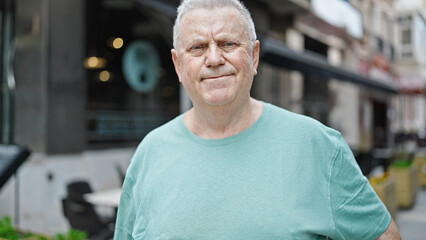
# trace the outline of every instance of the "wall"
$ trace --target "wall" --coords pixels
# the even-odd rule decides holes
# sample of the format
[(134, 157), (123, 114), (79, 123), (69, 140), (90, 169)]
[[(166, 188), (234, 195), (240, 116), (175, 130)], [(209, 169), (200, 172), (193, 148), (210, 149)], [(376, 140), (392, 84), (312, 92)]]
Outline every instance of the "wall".
[(46, 135), (47, 139), (46, 146), (47, 153), (81, 152), (85, 147), (85, 136), (86, 82), (85, 71), (83, 67), (83, 62), (85, 50), (85, 41), (84, 37), (85, 25), (85, 0), (54, 0), (56, 1), (49, 1), (49, 30), (48, 39), (49, 43), (48, 56), (49, 61), (48, 66), (48, 79), (47, 89), (48, 97), (47, 122), (48, 126)]
[(398, 0), (394, 1), (394, 9), (398, 9), (400, 11), (413, 10), (417, 8), (421, 8), (421, 7), (425, 6), (424, 0), (408, 0), (410, 1), (404, 0)]
[(52, 1), (30, 0), (17, 0), (16, 5), (16, 33), (15, 38), (17, 43), (15, 69), (17, 86), (15, 133), (15, 142), (28, 146), (32, 151), (52, 153), (75, 152), (82, 151), (85, 146), (84, 136), (85, 124), (85, 72), (83, 66), (83, 61), (85, 49), (84, 40), (84, 0), (60, 0)]
[(47, 113), (46, 107), (47, 95), (45, 90), (46, 72), (47, 67), (46, 50), (47, 45), (46, 41), (47, 29), (41, 26), (47, 21), (43, 1), (39, 0), (18, 0), (15, 2), (16, 8), (15, 19), (15, 44), (16, 48), (15, 53), (15, 76), (17, 88), (16, 95), (15, 134), (15, 142), (29, 146), (34, 150), (45, 151), (45, 135), (47, 123), (45, 117)]

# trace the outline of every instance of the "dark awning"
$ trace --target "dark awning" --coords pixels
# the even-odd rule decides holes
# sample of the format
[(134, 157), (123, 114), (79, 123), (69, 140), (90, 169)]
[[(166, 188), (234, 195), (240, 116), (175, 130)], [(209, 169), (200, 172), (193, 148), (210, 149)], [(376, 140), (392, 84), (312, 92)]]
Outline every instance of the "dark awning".
[(30, 151), (25, 147), (15, 145), (7, 144), (0, 144), (0, 190), (10, 177), (15, 174), (17, 170), (21, 165), (28, 157), (30, 155)]
[(396, 86), (377, 81), (368, 77), (343, 68), (330, 65), (325, 59), (321, 59), (315, 56), (312, 56), (305, 52), (297, 52), (289, 48), (281, 41), (271, 38), (266, 37), (261, 39), (261, 61), (265, 61), (278, 67), (300, 71), (304, 73), (315, 74), (327, 79), (331, 78), (335, 78), (340, 80), (352, 82), (356, 84), (391, 93), (398, 93)]
[[(170, 17), (175, 17), (177, 13), (177, 5), (178, 1), (173, 1), (169, 0), (168, 1), (150, 0), (132, 0), (138, 4), (143, 7), (147, 7), (158, 11)], [(172, 4), (175, 3), (176, 2), (176, 4)]]

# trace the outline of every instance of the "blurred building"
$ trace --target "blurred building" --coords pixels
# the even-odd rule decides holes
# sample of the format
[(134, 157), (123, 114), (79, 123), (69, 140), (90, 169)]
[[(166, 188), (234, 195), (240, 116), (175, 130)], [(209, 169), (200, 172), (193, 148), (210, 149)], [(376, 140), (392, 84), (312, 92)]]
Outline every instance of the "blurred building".
[(426, 1), (422, 0), (412, 1), (403, 1), (399, 0), (394, 2), (394, 7), (397, 17), (395, 22), (396, 28), (396, 40), (399, 50), (397, 53), (397, 63), (398, 79), (397, 83), (401, 92), (394, 100), (395, 111), (396, 115), (393, 127), (394, 132), (400, 134), (412, 134), (419, 133), (424, 137), (426, 121), (426, 64)]
[[(350, 1), (361, 13), (363, 25), (363, 36), (361, 42), (361, 51), (363, 66), (361, 71), (365, 74), (378, 81), (396, 86), (397, 77), (396, 62), (396, 58), (397, 46), (395, 42), (395, 36), (396, 28), (395, 24), (396, 17), (393, 7), (393, 1), (385, 0), (366, 0), (362, 1)], [(361, 141), (362, 149), (368, 153), (367, 158), (363, 164), (369, 166), (374, 167), (375, 164), (382, 164), (387, 165), (394, 152), (394, 135), (391, 129), (394, 119), (393, 115), (394, 111), (392, 101), (397, 94), (389, 95), (362, 92), (360, 96), (362, 100), (360, 106), (362, 118), (360, 118), (361, 126)], [(367, 163), (372, 162), (372, 166)]]
[[(288, 1), (280, 2), (268, 1), (271, 12), (275, 13), (265, 34), (267, 36), (263, 41), (263, 64), (253, 90), (254, 95), (294, 111), (308, 115), (340, 131), (354, 152), (364, 173), (368, 174), (375, 165), (380, 164), (392, 155), (393, 139), (391, 132), (391, 117), (388, 113), (392, 111), (392, 99), (398, 91), (395, 84), (395, 71), (393, 67), (395, 48), (393, 38), (393, 9), (391, 4), (384, 2), (376, 5), (374, 13), (367, 1), (356, 1), (353, 5), (346, 1), (337, 0), (317, 1)], [(383, 23), (375, 21), (375, 16), (386, 12), (386, 18)], [(296, 9), (298, 10), (276, 12), (280, 9)], [(382, 25), (373, 27), (373, 23)]]
[[(191, 104), (179, 83), (171, 62), (172, 30), (178, 0), (3, 0), (1, 4), (1, 74), (2, 78), (1, 107), (1, 140), (28, 146), (34, 153), (18, 174), (19, 188), (13, 178), (7, 189), (0, 189), (0, 215), (7, 214), (16, 219), (20, 228), (51, 232), (63, 231), (68, 225), (61, 213), (60, 199), (64, 196), (66, 183), (75, 179), (88, 179), (98, 190), (120, 185), (115, 169), (116, 164), (126, 167), (135, 148), (146, 133), (190, 108)], [(355, 153), (365, 174), (371, 170), (374, 158), (386, 158), (392, 153), (393, 135), (399, 125), (393, 121), (400, 113), (397, 87), (405, 66), (396, 64), (400, 51), (396, 35), (399, 30), (395, 24), (400, 15), (394, 12), (393, 1), (293, 0), (244, 0), (254, 19), (261, 44), (261, 63), (251, 92), (254, 97), (312, 117), (340, 131)], [(417, 19), (411, 26), (421, 29)], [(422, 69), (420, 62), (411, 68)], [(418, 129), (425, 126), (424, 117)], [(22, 198), (14, 199), (17, 191)], [(411, 93), (402, 98), (412, 98)]]

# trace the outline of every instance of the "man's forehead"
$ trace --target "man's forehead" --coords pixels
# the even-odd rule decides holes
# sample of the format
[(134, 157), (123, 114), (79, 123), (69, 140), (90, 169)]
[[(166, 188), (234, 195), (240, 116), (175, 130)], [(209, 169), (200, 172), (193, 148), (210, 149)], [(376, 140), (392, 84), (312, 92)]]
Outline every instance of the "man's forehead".
[(192, 10), (183, 16), (181, 23), (181, 32), (196, 34), (197, 33), (201, 33), (204, 31), (216, 31), (220, 32), (222, 30), (231, 29), (235, 32), (239, 32), (238, 30), (244, 31), (243, 21), (241, 16), (237, 10), (232, 8), (218, 8), (210, 9), (201, 8)]
[(232, 19), (232, 21), (238, 21), (242, 22), (242, 16), (240, 12), (234, 7), (230, 6), (229, 6), (224, 7), (204, 8), (202, 7), (193, 9), (185, 13), (182, 17), (181, 21), (182, 23), (197, 24), (197, 22), (193, 20), (203, 18), (209, 19), (213, 22), (218, 19), (226, 18), (228, 19)]
[(177, 45), (185, 48), (195, 43), (204, 43), (213, 39), (216, 41), (236, 41), (241, 42), (246, 40), (249, 41), (247, 30), (244, 25), (243, 18), (240, 12), (236, 8), (231, 6), (231, 7), (200, 8), (193, 9), (187, 12), (182, 16), (180, 26), (180, 32), (178, 36), (178, 40)]

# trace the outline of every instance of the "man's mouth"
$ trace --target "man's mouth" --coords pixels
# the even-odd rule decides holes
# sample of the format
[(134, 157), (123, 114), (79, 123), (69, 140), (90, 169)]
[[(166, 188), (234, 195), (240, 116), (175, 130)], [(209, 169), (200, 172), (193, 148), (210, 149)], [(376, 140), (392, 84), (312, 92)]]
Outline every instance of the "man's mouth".
[(206, 80), (214, 80), (223, 78), (231, 76), (233, 74), (226, 74), (222, 75), (214, 76), (203, 77), (202, 79), (203, 81)]

